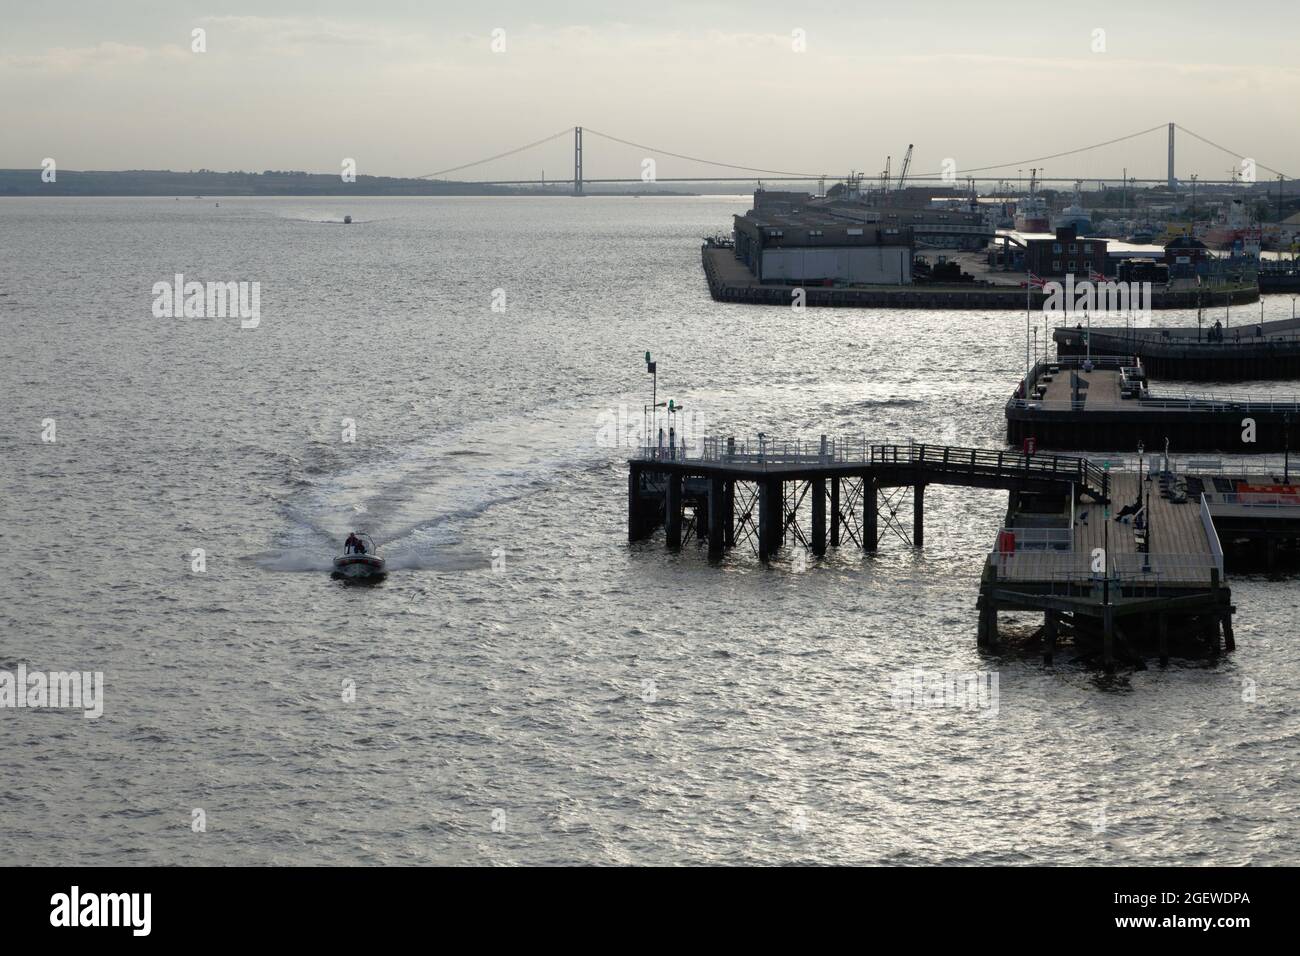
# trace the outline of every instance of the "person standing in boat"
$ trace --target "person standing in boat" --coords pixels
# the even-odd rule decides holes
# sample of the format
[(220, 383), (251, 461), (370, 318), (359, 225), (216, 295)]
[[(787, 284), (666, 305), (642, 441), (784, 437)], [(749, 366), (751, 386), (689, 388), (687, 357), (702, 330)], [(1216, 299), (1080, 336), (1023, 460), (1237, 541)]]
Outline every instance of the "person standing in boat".
[(364, 553), (364, 548), (360, 540), (354, 532), (351, 532), (345, 542), (345, 554), (360, 553)]

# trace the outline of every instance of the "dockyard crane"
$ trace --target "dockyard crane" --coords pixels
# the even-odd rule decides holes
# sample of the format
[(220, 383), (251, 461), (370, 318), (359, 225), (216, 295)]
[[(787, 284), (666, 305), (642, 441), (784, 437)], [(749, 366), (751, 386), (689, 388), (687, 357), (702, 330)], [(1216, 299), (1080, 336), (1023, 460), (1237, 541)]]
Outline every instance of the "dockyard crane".
[(897, 186), (897, 191), (901, 192), (904, 187), (904, 183), (909, 169), (913, 150), (913, 144), (909, 144), (901, 168)]

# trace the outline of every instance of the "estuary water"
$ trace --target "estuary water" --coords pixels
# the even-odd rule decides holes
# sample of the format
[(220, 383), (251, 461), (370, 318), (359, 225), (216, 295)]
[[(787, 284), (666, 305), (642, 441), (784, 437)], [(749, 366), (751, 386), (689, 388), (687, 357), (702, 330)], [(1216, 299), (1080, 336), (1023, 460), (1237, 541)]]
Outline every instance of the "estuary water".
[[(1057, 666), (976, 649), (974, 608), (980, 568), (1006, 510), (1004, 492), (932, 487), (926, 493), (926, 548), (917, 552), (884, 525), (878, 556), (847, 546), (816, 562), (791, 549), (766, 569), (743, 547), (712, 568), (694, 541), (674, 556), (656, 540), (626, 542), (626, 458), (651, 394), (643, 353), (658, 360), (658, 397), (682, 405), (692, 432), (813, 438), (825, 434), (1001, 447), (1004, 402), (1025, 364), (1023, 313), (763, 309), (711, 302), (699, 266), (699, 237), (727, 230), (747, 198), (183, 199), (0, 199), (0, 544), (0, 669), (103, 672), (103, 716), (68, 709), (0, 708), (0, 842), (17, 862), (63, 864), (1296, 863), (1300, 589), (1295, 582), (1233, 577), (1237, 652), (1107, 677), (1063, 655)], [(255, 328), (237, 318), (156, 316), (154, 285), (184, 280), (259, 283)], [(899, 706), (894, 684), (915, 672), (998, 675), (992, 707)], [(330, 560), (350, 529), (368, 530), (394, 569), (385, 585), (363, 590), (329, 580)], [(1290, 314), (1289, 297), (1265, 302), (1268, 318)]]

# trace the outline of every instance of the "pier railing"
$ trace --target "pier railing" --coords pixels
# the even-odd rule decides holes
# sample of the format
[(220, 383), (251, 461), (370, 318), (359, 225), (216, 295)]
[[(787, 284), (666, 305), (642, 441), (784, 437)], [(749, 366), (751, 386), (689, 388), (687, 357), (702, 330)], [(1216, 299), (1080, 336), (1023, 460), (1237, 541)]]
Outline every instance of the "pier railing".
[(1010, 552), (994, 551), (987, 556), (987, 564), (996, 569), (998, 580), (1057, 587), (1077, 587), (1090, 584), (1099, 586), (1108, 580), (1116, 587), (1208, 586), (1212, 579), (1211, 571), (1216, 570), (1223, 581), (1222, 552), (1208, 554), (1126, 553), (1110, 555), (1102, 572), (1093, 569), (1093, 555), (1085, 552), (1042, 550)]
[(823, 436), (815, 440), (784, 440), (764, 437), (754, 440), (713, 437), (705, 437), (697, 454), (683, 447), (661, 446), (640, 446), (635, 457), (641, 460), (707, 464), (762, 471), (795, 467), (844, 465), (894, 466), (919, 468), (949, 473), (1016, 476), (1073, 481), (1100, 493), (1104, 491), (1106, 480), (1103, 468), (1084, 457), (1046, 453), (1029, 453), (916, 443), (908, 444), (874, 444), (862, 438), (834, 438)]
[(1013, 544), (1016, 552), (1027, 550), (1047, 550), (1064, 551), (1073, 550), (1074, 532), (1072, 527), (1049, 528), (1012, 527), (999, 530), (999, 540)]
[(1287, 494), (1259, 492), (1243, 493), (1223, 493), (1206, 491), (1200, 496), (1208, 509), (1219, 507), (1233, 507), (1251, 509), (1260, 509), (1278, 513), (1289, 512), (1300, 518), (1300, 496)]
[(1222, 547), (1205, 494), (1200, 495), (1200, 514), (1217, 570), (1221, 579), (1224, 573), (1224, 555)]
[[(1166, 410), (1226, 412), (1259, 412), (1300, 413), (1300, 396), (1295, 395), (1284, 397), (1269, 395), (1218, 395), (1210, 393), (1186, 393), (1181, 396), (1149, 393), (1132, 401), (1132, 405), (1105, 405), (1102, 410), (1133, 407), (1145, 410)], [(1013, 397), (1007, 403), (1009, 408), (1045, 411), (1077, 411), (1084, 406), (1084, 401), (1062, 400), (1028, 399)]]
[(1104, 468), (1085, 457), (1053, 454), (999, 451), (916, 444), (873, 446), (872, 464), (906, 464), (940, 472), (1005, 476), (1016, 476), (1074, 482), (1097, 496), (1108, 497), (1109, 481)]

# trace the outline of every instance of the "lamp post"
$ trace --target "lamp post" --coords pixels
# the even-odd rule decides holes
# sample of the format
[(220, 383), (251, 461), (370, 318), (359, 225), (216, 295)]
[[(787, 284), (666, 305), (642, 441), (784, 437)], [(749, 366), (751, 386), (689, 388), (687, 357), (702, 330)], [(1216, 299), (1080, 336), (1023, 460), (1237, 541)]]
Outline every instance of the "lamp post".
[[(652, 375), (652, 398), (651, 409), (657, 409), (657, 363), (653, 360), (650, 352), (646, 351), (644, 356), (647, 373)], [(657, 411), (653, 412), (654, 419), (652, 426), (652, 433), (657, 430)]]

